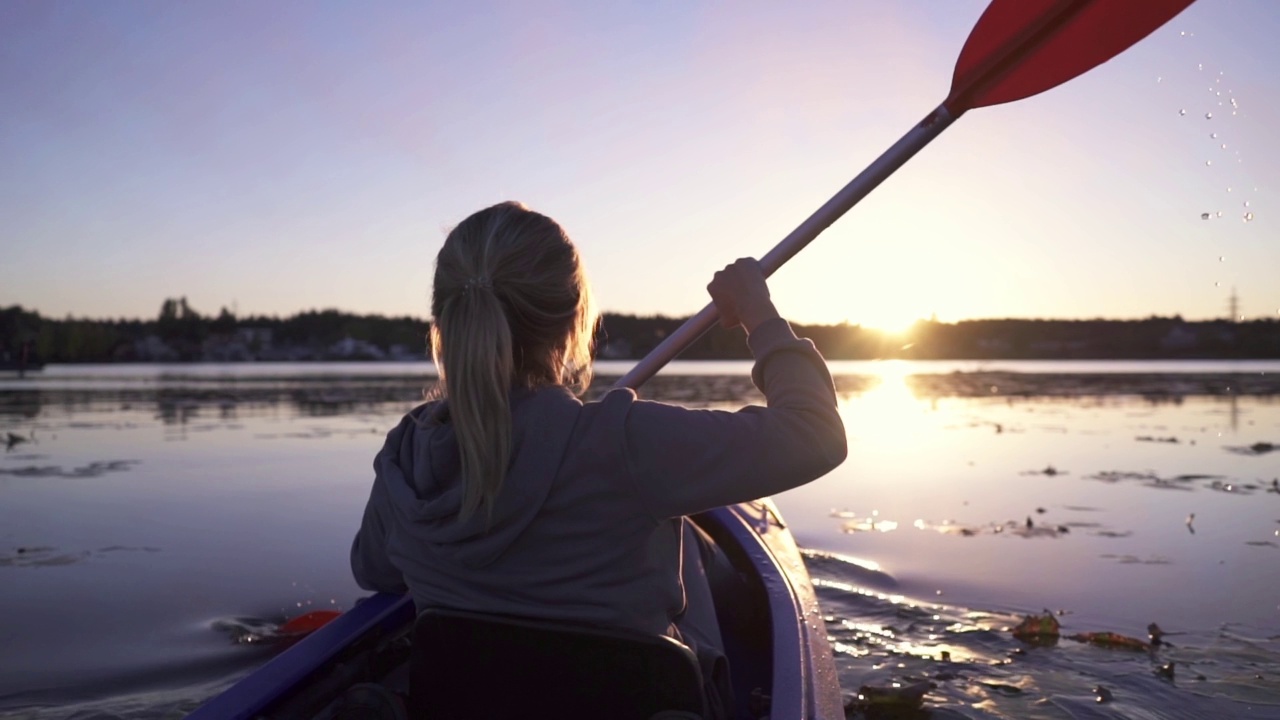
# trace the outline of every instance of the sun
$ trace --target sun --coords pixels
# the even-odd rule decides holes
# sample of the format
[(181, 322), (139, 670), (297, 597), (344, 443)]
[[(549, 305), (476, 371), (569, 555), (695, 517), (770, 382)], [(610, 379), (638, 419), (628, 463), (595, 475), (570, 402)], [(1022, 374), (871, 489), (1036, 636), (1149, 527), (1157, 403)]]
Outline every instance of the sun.
[(912, 309), (894, 307), (870, 308), (859, 318), (850, 318), (851, 322), (867, 329), (875, 330), (894, 337), (905, 337), (917, 322), (921, 321), (926, 313), (917, 312)]

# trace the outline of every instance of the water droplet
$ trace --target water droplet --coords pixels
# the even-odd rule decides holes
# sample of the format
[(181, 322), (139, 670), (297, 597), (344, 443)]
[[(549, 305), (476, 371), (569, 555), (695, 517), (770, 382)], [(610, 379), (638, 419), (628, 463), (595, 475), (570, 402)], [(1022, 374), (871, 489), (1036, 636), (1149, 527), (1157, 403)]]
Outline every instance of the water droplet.
[(1219, 256), (1218, 259), (1219, 262), (1224, 262), (1225, 258), (1225, 256)]
[(1215, 281), (1214, 284), (1215, 287), (1220, 287), (1220, 282)]
[(1159, 83), (1162, 81), (1162, 77), (1158, 76), (1156, 79), (1156, 82)]
[(1221, 211), (1217, 211), (1216, 216), (1217, 217), (1221, 218), (1223, 216), (1223, 212)]
[(1211, 166), (1212, 162), (1211, 160), (1206, 160), (1205, 163), (1206, 166)]
[(1251, 222), (1254, 218), (1254, 214), (1251, 212), (1247, 212), (1243, 217), (1243, 222)]
[(1206, 212), (1201, 214), (1201, 219), (1203, 220), (1207, 220), (1210, 218), (1210, 214)]
[(1246, 201), (1243, 202), (1243, 207), (1248, 207), (1250, 206), (1250, 202), (1246, 200)]
[(1179, 111), (1179, 115), (1181, 116), (1185, 116), (1186, 114), (1186, 110), (1184, 109), (1180, 109)]
[(1225, 150), (1226, 148), (1227, 150), (1227, 146), (1224, 142), (1220, 147)]
[(1208, 119), (1212, 119), (1212, 114), (1211, 112), (1208, 112), (1205, 114), (1205, 118)]
[(1203, 70), (1203, 65), (1202, 63), (1198, 63), (1197, 68), (1199, 70)]
[(1181, 31), (1180, 34), (1180, 36), (1186, 36), (1186, 31)]
[(1210, 136), (1211, 139), (1216, 139), (1218, 136), (1216, 132), (1215, 133), (1211, 133)]

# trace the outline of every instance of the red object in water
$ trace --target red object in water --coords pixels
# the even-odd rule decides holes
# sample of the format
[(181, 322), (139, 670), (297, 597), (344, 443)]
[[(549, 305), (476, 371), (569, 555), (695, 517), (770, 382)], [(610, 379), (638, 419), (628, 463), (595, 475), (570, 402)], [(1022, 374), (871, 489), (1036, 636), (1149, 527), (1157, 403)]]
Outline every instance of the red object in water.
[(319, 610), (306, 613), (285, 622), (278, 630), (277, 636), (299, 636), (308, 634), (325, 625), (340, 615), (340, 611), (326, 610)]

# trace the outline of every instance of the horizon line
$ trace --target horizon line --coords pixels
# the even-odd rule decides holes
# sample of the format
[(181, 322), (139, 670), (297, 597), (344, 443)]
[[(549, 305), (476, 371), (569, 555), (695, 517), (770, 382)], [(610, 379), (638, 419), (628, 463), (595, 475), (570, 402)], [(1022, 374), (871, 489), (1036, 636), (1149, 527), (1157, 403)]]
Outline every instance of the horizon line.
[[(1107, 317), (1098, 316), (1084, 317), (1044, 316), (1039, 317), (999, 316), (975, 317), (947, 320), (932, 318), (916, 318), (906, 329), (921, 324), (953, 325), (969, 322), (1025, 321), (1030, 322), (1137, 322), (1152, 320), (1179, 320), (1183, 322), (1225, 322), (1244, 323), (1280, 319), (1280, 310), (1275, 316), (1265, 314), (1249, 317), (1242, 315), (1235, 319), (1228, 316), (1213, 316), (1197, 318), (1187, 317), (1180, 313), (1165, 315), (1154, 313), (1145, 316)], [(389, 314), (374, 312), (361, 312), (332, 307), (297, 310), (289, 315), (258, 313), (241, 314), (222, 305), (217, 313), (196, 313), (200, 318), (216, 319), (225, 311), (238, 321), (256, 318), (272, 320), (284, 320), (306, 314), (333, 313), (365, 318), (404, 319), (430, 323), (430, 316), (410, 314)], [(36, 314), (42, 318), (57, 321), (118, 322), (156, 322), (159, 316), (145, 317), (102, 317), (80, 316), (70, 313), (60, 317), (43, 313), (37, 308), (30, 308), (18, 303), (0, 306), (0, 312), (14, 310)], [(600, 316), (619, 316), (653, 320), (684, 321), (695, 314), (673, 315), (660, 312), (648, 313), (631, 311), (601, 310)], [(854, 327), (886, 331), (884, 328), (847, 319), (835, 322), (809, 321), (782, 316), (791, 324), (808, 327)]]

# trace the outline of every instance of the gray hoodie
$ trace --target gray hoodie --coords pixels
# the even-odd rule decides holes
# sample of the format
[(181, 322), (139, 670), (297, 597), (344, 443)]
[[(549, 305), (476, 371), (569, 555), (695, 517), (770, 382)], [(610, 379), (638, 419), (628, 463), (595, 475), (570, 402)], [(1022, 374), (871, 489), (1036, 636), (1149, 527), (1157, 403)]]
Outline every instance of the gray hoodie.
[(462, 497), (459, 453), (446, 408), (431, 402), (411, 411), (390, 434), (374, 462), (375, 477), (362, 524), (351, 551), (352, 570), (359, 585), (368, 590), (412, 593), (417, 607), (437, 606), (500, 614), (573, 621), (666, 634), (685, 607), (680, 575), (681, 516), (778, 493), (813, 480), (837, 466), (846, 456), (846, 439), (830, 375), (811, 341), (796, 338), (784, 320), (763, 322), (748, 340), (756, 361), (751, 378), (766, 396), (768, 407), (750, 406), (736, 412), (692, 409), (637, 399), (633, 390), (613, 390), (597, 401), (583, 404), (562, 386), (512, 393), (513, 451), (508, 474), (489, 521), (482, 510), (461, 524), (456, 520)]

